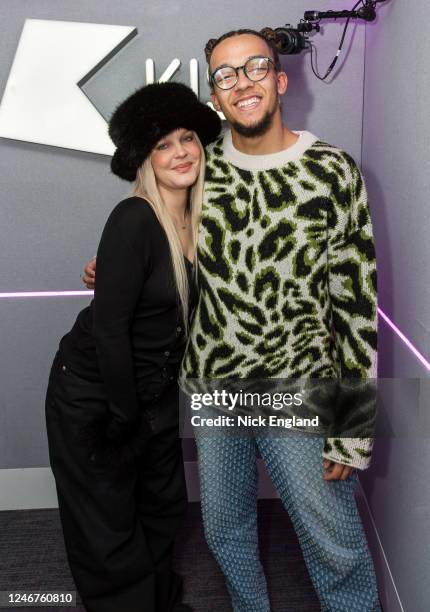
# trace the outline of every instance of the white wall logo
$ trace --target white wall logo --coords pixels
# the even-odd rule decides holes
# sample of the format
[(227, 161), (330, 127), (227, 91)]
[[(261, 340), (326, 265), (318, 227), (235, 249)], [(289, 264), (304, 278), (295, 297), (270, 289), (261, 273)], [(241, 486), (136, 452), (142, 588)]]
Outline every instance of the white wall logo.
[[(28, 19), (25, 23), (0, 107), (0, 137), (108, 155), (113, 155), (114, 147), (108, 135), (106, 121), (82, 89), (83, 85), (137, 35), (136, 27), (85, 23)], [(198, 96), (198, 62), (193, 58), (189, 64), (189, 83)], [(181, 64), (180, 59), (173, 59), (157, 80), (168, 81), (176, 72)], [(154, 61), (148, 57), (145, 64), (146, 83), (152, 83), (155, 79)]]

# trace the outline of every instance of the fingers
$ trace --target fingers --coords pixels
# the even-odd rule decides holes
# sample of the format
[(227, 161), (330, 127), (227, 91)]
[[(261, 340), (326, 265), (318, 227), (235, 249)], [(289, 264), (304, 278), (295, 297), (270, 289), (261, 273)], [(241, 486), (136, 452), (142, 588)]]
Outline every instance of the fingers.
[(83, 282), (88, 289), (94, 289), (95, 283), (96, 258), (94, 256), (85, 266), (84, 273), (81, 277)]
[(95, 283), (95, 275), (91, 276), (85, 271), (84, 270), (84, 275), (80, 275), (83, 282), (88, 289), (94, 289)]
[(349, 466), (339, 463), (325, 459), (324, 458), (323, 465), (325, 471), (323, 479), (328, 481), (335, 480), (346, 480), (352, 472), (353, 468)]
[(91, 278), (95, 278), (96, 264), (96, 257), (93, 257), (86, 265), (84, 269), (84, 271), (85, 275)]

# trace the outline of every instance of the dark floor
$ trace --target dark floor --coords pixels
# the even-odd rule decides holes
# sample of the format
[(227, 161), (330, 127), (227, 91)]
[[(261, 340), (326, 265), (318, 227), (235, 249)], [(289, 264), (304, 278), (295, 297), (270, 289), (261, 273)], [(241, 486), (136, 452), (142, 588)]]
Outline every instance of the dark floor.
[[(67, 564), (58, 514), (57, 510), (0, 511), (0, 591), (69, 591), (75, 589)], [(295, 534), (287, 515), (278, 500), (261, 500), (259, 504), (259, 516), (262, 560), (267, 572), (273, 612), (319, 612), (320, 607), (305, 567)], [(186, 601), (198, 612), (231, 612), (229, 600), (222, 575), (205, 544), (202, 528), (199, 503), (191, 503), (189, 507), (186, 523), (178, 541), (176, 560), (177, 569), (185, 577)], [(24, 610), (53, 612), (61, 608), (51, 607), (28, 607)], [(78, 599), (78, 607), (65, 609), (85, 612)], [(13, 610), (18, 608), (1, 608)]]

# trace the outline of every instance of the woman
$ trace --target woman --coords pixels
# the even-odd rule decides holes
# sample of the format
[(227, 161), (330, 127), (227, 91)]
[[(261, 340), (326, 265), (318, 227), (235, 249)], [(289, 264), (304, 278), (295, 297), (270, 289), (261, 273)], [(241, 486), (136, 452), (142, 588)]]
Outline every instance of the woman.
[(192, 609), (180, 602), (181, 581), (171, 570), (173, 541), (186, 509), (186, 493), (178, 425), (178, 399), (177, 374), (185, 346), (190, 317), (197, 298), (193, 268), (202, 197), (204, 160), (203, 147), (218, 136), (221, 125), (218, 116), (199, 100), (189, 88), (177, 82), (144, 86), (119, 106), (111, 120), (108, 131), (117, 148), (111, 163), (112, 172), (133, 183), (133, 195), (116, 205), (105, 226), (97, 254), (97, 281), (93, 303), (79, 314), (71, 331), (62, 340), (51, 371), (46, 400), (47, 427), (51, 465), (56, 481), (62, 525), (70, 567), (85, 607), (91, 612), (163, 612)]

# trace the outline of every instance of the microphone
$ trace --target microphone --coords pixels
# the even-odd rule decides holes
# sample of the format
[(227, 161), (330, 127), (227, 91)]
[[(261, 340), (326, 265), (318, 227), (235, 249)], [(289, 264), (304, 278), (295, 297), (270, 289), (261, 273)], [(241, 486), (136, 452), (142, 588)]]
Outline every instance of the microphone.
[(370, 22), (375, 20), (376, 16), (376, 11), (373, 5), (367, 4), (356, 11), (345, 10), (339, 11), (305, 11), (304, 16), (305, 21), (318, 21), (322, 19), (353, 18), (360, 18)]
[(341, 18), (346, 18), (351, 17), (351, 13), (356, 13), (356, 11), (341, 10), (343, 11), (305, 11), (304, 15), (304, 19), (308, 21), (316, 21), (321, 19), (325, 19), (334, 18), (332, 19)]

